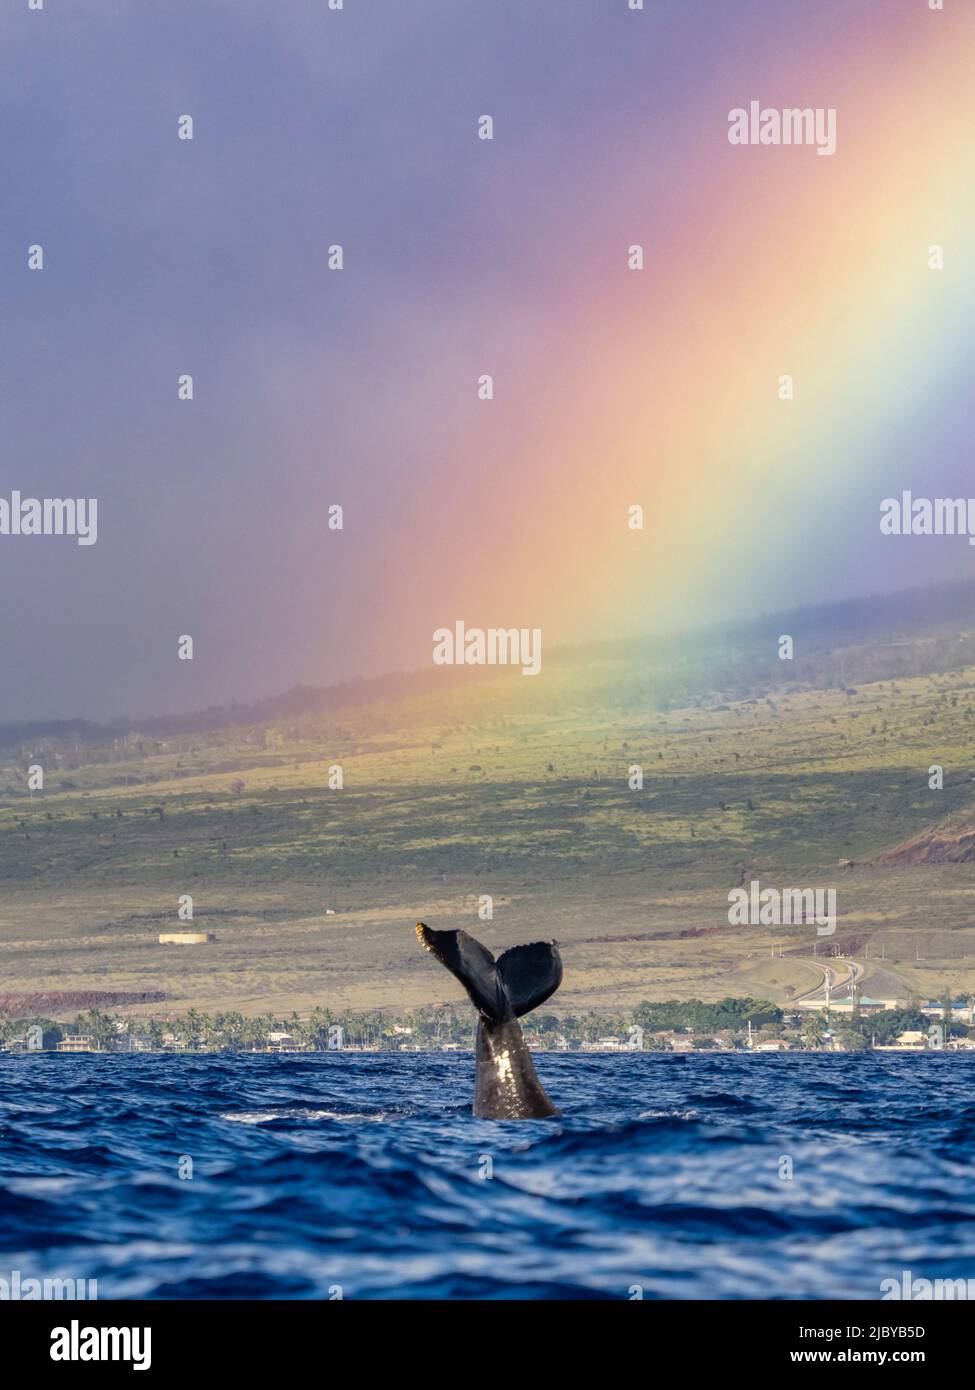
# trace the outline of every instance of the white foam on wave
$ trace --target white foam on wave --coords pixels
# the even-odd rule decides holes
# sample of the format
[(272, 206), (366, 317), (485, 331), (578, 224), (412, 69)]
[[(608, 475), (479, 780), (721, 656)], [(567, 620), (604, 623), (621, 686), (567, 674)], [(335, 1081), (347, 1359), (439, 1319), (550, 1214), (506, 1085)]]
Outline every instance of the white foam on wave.
[(384, 1113), (337, 1112), (332, 1110), (310, 1110), (302, 1108), (282, 1108), (275, 1110), (232, 1112), (223, 1113), (218, 1117), (224, 1120), (247, 1124), (261, 1124), (280, 1119), (297, 1118), (311, 1120), (329, 1119), (346, 1122), (381, 1122), (385, 1117)]
[(662, 1118), (679, 1118), (685, 1120), (690, 1120), (696, 1118), (698, 1114), (698, 1110), (692, 1109), (648, 1110), (639, 1113), (637, 1118), (641, 1119)]

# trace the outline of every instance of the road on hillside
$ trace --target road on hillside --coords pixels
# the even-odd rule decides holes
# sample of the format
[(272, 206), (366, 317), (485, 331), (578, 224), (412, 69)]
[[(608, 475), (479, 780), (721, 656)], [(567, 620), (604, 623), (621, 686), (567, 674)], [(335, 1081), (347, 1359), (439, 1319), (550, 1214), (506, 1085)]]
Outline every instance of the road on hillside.
[(822, 1002), (825, 1006), (827, 986), (831, 999), (848, 997), (853, 986), (861, 982), (865, 972), (864, 967), (855, 961), (831, 957), (828, 961), (815, 959), (811, 963), (817, 966), (822, 972), (822, 981), (811, 990), (797, 996), (792, 1000), (793, 1004), (804, 1002), (815, 1003)]

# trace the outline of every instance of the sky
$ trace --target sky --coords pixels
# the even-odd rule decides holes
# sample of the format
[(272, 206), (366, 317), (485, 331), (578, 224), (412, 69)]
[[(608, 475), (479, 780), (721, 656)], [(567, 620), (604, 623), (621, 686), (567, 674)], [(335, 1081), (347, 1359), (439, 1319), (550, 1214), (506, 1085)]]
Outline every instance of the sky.
[[(540, 628), (547, 646), (623, 637), (652, 650), (652, 634), (975, 574), (975, 550), (961, 537), (880, 535), (880, 500), (892, 495), (969, 496), (973, 421), (975, 5), (959, 0), (773, 0), (601, 0), (346, 0), (338, 12), (321, 0), (45, 0), (40, 12), (12, 0), (0, 14), (3, 218), (0, 222), (0, 497), (97, 497), (98, 542), (80, 547), (71, 536), (0, 535), (0, 719), (151, 716), (432, 663), (434, 629), (454, 625)], [(765, 108), (835, 108), (837, 149), (729, 143), (729, 112), (756, 100)], [(178, 399), (180, 375), (193, 375), (193, 400)], [(28, 270), (28, 247), (41, 245), (44, 269)], [(178, 659), (181, 636), (193, 636), (193, 660)], [(193, 116), (193, 139), (177, 138), (181, 116)], [(930, 246), (943, 246), (944, 269), (930, 269)], [(330, 246), (342, 245), (343, 269), (329, 269)], [(643, 247), (643, 270), (629, 268), (631, 246)], [(492, 116), (493, 139), (478, 138), (481, 116)]]

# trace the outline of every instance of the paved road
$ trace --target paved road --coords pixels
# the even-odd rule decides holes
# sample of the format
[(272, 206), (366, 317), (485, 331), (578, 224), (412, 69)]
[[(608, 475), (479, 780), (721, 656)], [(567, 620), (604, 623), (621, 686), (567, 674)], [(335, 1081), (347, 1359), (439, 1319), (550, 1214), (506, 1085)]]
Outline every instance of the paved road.
[(864, 967), (855, 961), (838, 958), (814, 959), (812, 963), (822, 971), (822, 980), (813, 989), (795, 997), (791, 1003), (810, 1002), (822, 1002), (825, 1006), (827, 983), (829, 987), (831, 1000), (848, 998), (853, 985), (862, 981), (865, 972)]

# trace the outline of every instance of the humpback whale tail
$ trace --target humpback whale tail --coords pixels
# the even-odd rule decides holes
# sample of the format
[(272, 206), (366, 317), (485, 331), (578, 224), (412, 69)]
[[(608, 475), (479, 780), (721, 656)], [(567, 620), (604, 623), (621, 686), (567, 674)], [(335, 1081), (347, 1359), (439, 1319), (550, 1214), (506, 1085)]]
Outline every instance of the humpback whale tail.
[(479, 1013), (476, 1053), (477, 1075), (474, 1114), (485, 1118), (528, 1118), (558, 1114), (539, 1082), (517, 1019), (540, 1005), (556, 991), (562, 980), (562, 962), (555, 942), (537, 942), (510, 948), (495, 959), (489, 950), (464, 931), (436, 931), (419, 922), (415, 928), (418, 939), (462, 984)]
[(537, 942), (510, 948), (497, 959), (478, 941), (463, 931), (434, 931), (421, 922), (416, 927), (417, 938), (463, 985), (479, 1013), (491, 1021), (498, 1022), (522, 1016), (540, 1005), (558, 989), (562, 979), (562, 962), (555, 942)]

